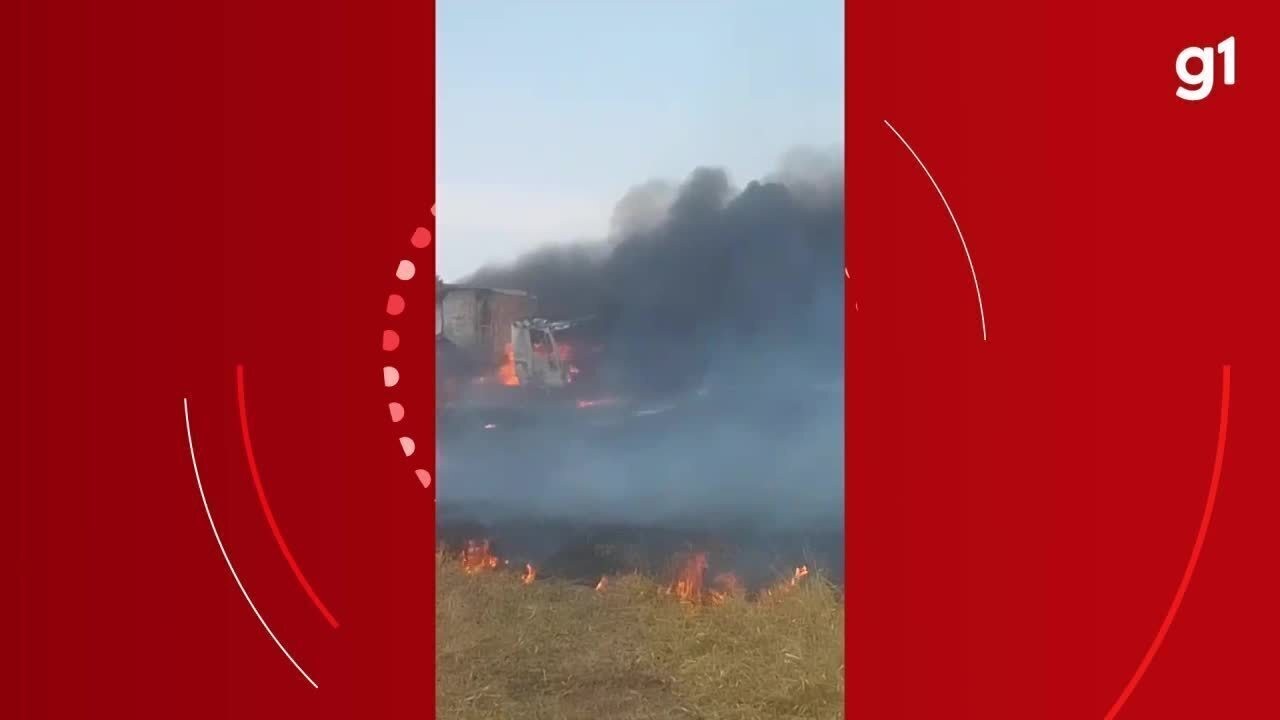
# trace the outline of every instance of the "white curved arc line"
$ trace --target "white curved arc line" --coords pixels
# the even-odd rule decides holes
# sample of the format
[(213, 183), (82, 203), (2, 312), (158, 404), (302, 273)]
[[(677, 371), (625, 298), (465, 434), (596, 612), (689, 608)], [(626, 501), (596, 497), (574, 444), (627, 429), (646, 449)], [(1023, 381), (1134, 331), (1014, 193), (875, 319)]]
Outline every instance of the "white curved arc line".
[(212, 516), (208, 502), (203, 487), (196, 459), (189, 416), (188, 401), (183, 399), (184, 416), (192, 465), (201, 499), (215, 539), (232, 576), (249, 606), (267, 633), (276, 645), (289, 661), (312, 687), (318, 689), (318, 685), (313, 681), (290, 654), (273, 632), (251, 599), (239, 577), (229, 557)]
[(961, 242), (967, 260), (970, 268), (976, 294), (984, 343), (987, 341), (987, 329), (982, 296), (975, 268), (969, 248), (953, 211), (940, 187), (925, 164), (911, 146), (886, 118), (884, 123), (894, 134), (912, 155), (920, 166), (934, 187), (951, 219)]

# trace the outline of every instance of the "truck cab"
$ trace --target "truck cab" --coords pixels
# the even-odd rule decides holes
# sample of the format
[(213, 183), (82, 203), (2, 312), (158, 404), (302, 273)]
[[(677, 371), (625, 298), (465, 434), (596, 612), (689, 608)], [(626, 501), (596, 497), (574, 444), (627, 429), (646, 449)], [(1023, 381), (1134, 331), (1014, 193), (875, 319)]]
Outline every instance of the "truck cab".
[(568, 346), (557, 343), (556, 332), (567, 330), (578, 323), (571, 321), (552, 321), (534, 318), (514, 321), (511, 327), (511, 342), (516, 376), (523, 387), (562, 388), (572, 383), (577, 370), (567, 352)]

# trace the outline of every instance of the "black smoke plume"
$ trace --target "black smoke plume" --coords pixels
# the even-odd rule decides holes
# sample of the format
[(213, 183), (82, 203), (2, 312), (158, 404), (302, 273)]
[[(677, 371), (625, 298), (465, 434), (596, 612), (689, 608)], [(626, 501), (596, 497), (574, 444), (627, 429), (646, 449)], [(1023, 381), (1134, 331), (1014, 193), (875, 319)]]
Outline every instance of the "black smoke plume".
[(820, 154), (796, 152), (789, 156), (778, 175), (735, 192), (723, 170), (698, 168), (677, 190), (657, 181), (636, 187), (615, 208), (614, 235), (606, 241), (550, 246), (533, 252), (509, 265), (482, 269), (467, 280), (468, 284), (525, 289), (538, 297), (540, 314), (556, 319), (595, 315), (617, 382), (661, 388), (701, 381), (706, 375), (746, 367), (771, 366), (780, 355), (821, 372), (840, 368), (843, 357), (843, 176), (834, 162)]

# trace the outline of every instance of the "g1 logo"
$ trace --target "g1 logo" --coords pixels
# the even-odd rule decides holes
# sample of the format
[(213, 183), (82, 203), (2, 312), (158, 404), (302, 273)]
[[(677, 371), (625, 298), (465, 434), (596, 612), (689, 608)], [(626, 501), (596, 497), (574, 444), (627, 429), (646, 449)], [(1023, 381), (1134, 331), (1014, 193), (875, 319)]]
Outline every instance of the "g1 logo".
[[(1198, 101), (1208, 97), (1214, 87), (1215, 71), (1215, 53), (1213, 47), (1198, 47), (1192, 46), (1182, 50), (1176, 61), (1176, 71), (1179, 78), (1185, 86), (1177, 89), (1176, 94), (1179, 98), (1189, 101)], [(1232, 35), (1217, 45), (1217, 53), (1222, 54), (1224, 58), (1223, 69), (1223, 83), (1229, 86), (1235, 84), (1235, 39)], [(1196, 73), (1190, 72), (1188, 65), (1192, 59), (1199, 59), (1201, 69)]]

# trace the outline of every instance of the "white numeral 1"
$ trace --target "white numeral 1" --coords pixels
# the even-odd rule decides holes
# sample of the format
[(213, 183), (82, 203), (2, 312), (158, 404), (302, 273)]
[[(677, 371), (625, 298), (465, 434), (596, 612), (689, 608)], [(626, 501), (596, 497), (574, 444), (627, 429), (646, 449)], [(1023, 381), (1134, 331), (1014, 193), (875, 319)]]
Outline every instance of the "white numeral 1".
[(1225, 85), (1235, 85), (1235, 39), (1232, 35), (1217, 45), (1218, 52), (1223, 55), (1224, 59), (1223, 79)]

